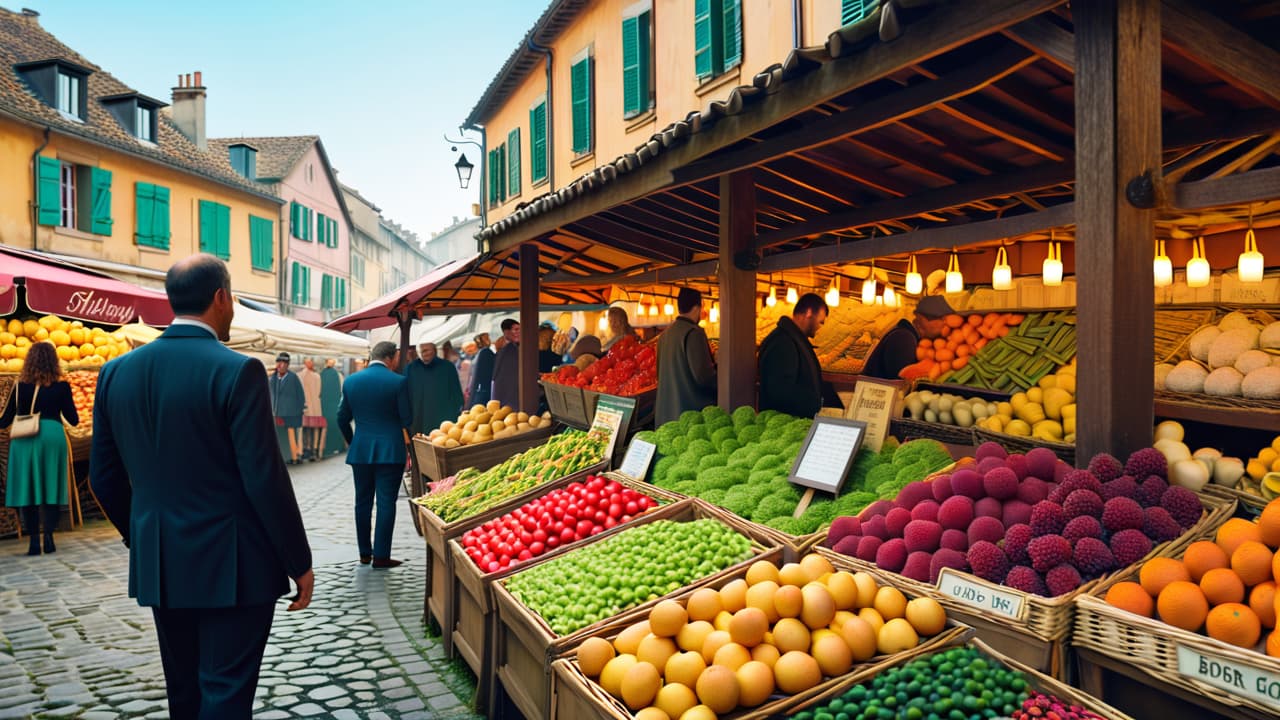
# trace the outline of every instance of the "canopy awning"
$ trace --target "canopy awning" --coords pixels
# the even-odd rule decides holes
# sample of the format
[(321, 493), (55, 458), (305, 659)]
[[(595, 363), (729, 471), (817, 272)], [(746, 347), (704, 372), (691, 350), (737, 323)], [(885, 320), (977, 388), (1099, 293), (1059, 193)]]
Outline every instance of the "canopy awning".
[(165, 294), (126, 283), (104, 275), (34, 253), (0, 246), (0, 315), (12, 314), (18, 310), (17, 285), (26, 289), (26, 303), (32, 312), (95, 323), (121, 325), (140, 320), (148, 325), (164, 327), (171, 323), (173, 314)]
[(273, 353), (283, 351), (310, 355), (363, 357), (368, 354), (369, 341), (343, 333), (315, 326), (279, 315), (258, 311), (238, 302), (236, 307), (229, 340), (226, 344), (233, 349), (246, 352)]
[(465, 258), (448, 262), (434, 269), (419, 279), (401, 286), (380, 297), (365, 307), (334, 320), (327, 324), (327, 328), (340, 331), (369, 330), (396, 324), (398, 315), (403, 312), (410, 312), (419, 300), (459, 270), (472, 264), (479, 256), (473, 254)]

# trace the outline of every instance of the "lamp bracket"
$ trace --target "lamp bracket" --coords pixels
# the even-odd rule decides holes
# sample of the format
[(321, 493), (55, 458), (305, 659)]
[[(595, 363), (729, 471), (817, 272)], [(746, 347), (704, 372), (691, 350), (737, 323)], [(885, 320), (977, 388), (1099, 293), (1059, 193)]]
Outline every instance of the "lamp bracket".
[(1157, 202), (1157, 194), (1152, 172), (1148, 170), (1130, 180), (1125, 187), (1125, 195), (1130, 204), (1141, 209), (1151, 209), (1155, 207)]

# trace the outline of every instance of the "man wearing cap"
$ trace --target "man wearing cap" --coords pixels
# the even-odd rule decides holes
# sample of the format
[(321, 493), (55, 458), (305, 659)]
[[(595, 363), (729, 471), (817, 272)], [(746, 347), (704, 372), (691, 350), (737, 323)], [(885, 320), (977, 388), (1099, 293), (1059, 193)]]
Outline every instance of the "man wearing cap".
[(277, 428), (282, 453), (287, 449), (286, 459), (289, 464), (299, 464), (301, 455), (301, 440), (299, 436), (301, 432), (305, 401), (304, 389), (298, 376), (290, 370), (290, 354), (283, 352), (276, 357), (276, 371), (270, 376), (269, 385), (272, 411)]
[(823, 406), (825, 393), (818, 359), (810, 341), (826, 321), (829, 309), (820, 295), (808, 293), (799, 298), (790, 317), (782, 317), (775, 328), (760, 345), (759, 354), (760, 411), (770, 409), (799, 417), (814, 417)]
[(502, 405), (518, 410), (523, 409), (529, 411), (534, 409), (520, 408), (519, 377), (519, 350), (520, 322), (508, 317), (501, 322), (502, 335), (506, 342), (499, 350), (495, 358), (493, 368), (493, 384), (492, 399), (499, 401)]
[(698, 325), (702, 310), (702, 294), (694, 288), (682, 288), (677, 295), (678, 318), (662, 333), (658, 341), (658, 384), (655, 405), (655, 422), (658, 426), (678, 419), (681, 413), (691, 410), (700, 410), (717, 402), (716, 370), (705, 331)]
[(897, 379), (902, 368), (917, 361), (916, 350), (920, 337), (936, 337), (941, 331), (942, 318), (954, 311), (942, 296), (926, 296), (917, 304), (913, 321), (902, 319), (881, 338), (869, 355), (861, 374), (876, 378)]

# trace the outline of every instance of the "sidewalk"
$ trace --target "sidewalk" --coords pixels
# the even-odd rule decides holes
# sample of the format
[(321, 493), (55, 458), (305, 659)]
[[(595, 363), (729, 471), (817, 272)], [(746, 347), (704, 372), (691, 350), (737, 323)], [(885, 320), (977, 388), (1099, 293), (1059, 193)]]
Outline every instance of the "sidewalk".
[[(376, 570), (357, 564), (350, 472), (340, 457), (290, 469), (313, 551), (317, 586), (311, 607), (299, 613), (287, 613), (279, 606), (264, 660), (254, 717), (264, 719), (305, 717), (346, 718), (472, 718), (469, 706), (475, 680), (445, 659), (438, 639), (427, 637), (422, 616), (426, 548), (414, 530), (404, 498), (400, 499), (392, 556), (407, 563), (392, 570)], [(110, 524), (98, 521), (57, 537), (58, 551), (50, 556), (25, 557), (26, 539), (0, 541), (0, 718), (168, 718), (161, 664), (150, 612), (127, 597), (127, 550)]]

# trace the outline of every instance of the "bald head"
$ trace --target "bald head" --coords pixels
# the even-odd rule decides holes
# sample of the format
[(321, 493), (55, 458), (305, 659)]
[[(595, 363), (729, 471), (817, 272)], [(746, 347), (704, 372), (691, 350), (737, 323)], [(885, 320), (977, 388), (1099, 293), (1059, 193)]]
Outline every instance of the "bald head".
[(230, 275), (225, 263), (212, 255), (198, 254), (180, 260), (172, 266), (166, 274), (165, 289), (174, 314), (180, 316), (199, 316), (209, 310), (218, 291), (223, 290), (230, 295)]

